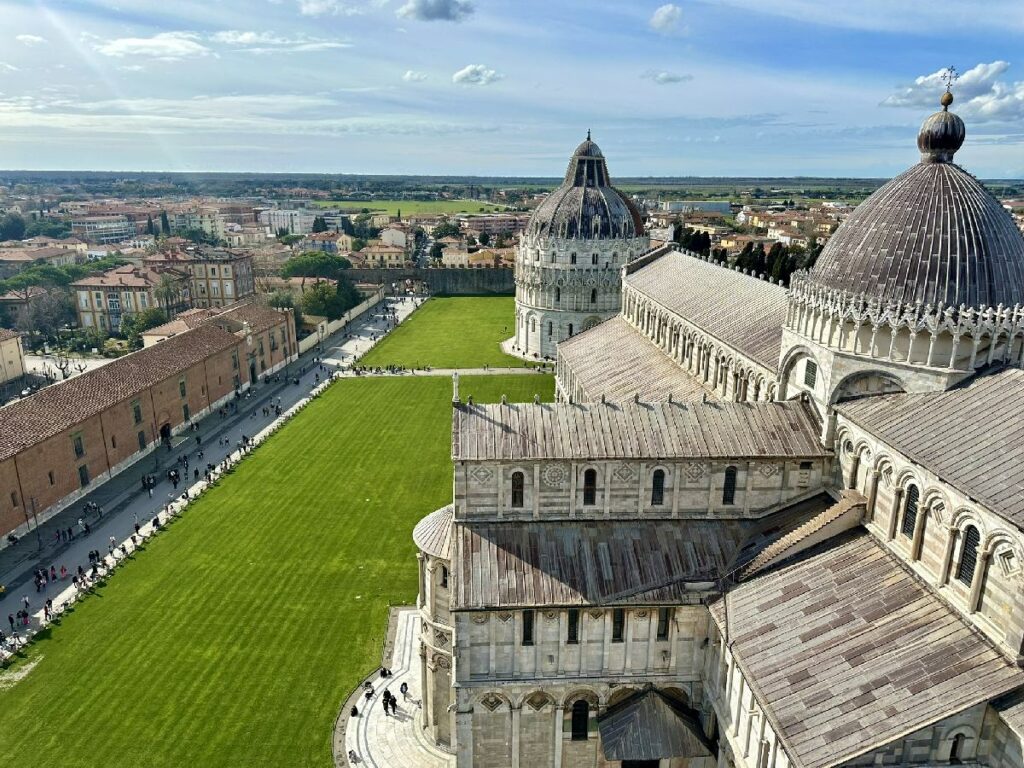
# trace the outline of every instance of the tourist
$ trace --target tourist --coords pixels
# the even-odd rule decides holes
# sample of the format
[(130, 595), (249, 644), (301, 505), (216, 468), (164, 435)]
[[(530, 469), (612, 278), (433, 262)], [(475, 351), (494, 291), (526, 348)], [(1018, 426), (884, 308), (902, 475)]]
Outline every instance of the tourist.
[(389, 716), (389, 703), (390, 705), (389, 699), (386, 695), (382, 700), (383, 708), (386, 716)]
[(50, 582), (56, 582), (57, 578), (57, 574), (55, 566), (51, 564), (50, 569)]
[(68, 572), (66, 568), (66, 566), (62, 565), (60, 571), (60, 577), (62, 581), (65, 580)]
[(408, 697), (408, 690), (409, 690), (407, 682), (403, 682), (400, 687), (400, 691), (403, 696), (403, 701), (407, 701)]
[(15, 630), (15, 618), (13, 614), (9, 614), (8, 619), (12, 634)]

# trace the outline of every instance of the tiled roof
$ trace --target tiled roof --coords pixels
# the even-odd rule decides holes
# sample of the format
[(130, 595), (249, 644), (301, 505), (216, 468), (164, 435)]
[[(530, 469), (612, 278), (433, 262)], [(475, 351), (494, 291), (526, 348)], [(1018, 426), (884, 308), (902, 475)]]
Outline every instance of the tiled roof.
[(443, 559), (450, 559), (450, 549), (453, 514), (454, 505), (447, 505), (427, 515), (418, 522), (414, 528), (412, 536), (414, 541), (419, 549), (431, 556)]
[(879, 395), (838, 404), (838, 412), (915, 462), (929, 469), (954, 487), (1020, 527), (1024, 527), (1024, 421), (1020, 416), (1020, 405), (1024, 396), (1024, 370), (1011, 368), (974, 378), (958, 388), (936, 393)]
[(777, 371), (780, 357), (782, 332), (788, 305), (787, 290), (781, 286), (672, 250), (626, 275), (624, 282), (667, 309), (699, 327), (726, 345), (733, 348), (772, 371)]
[(227, 309), (210, 320), (210, 322), (216, 322), (221, 318), (233, 320), (240, 323), (248, 322), (252, 332), (259, 333), (275, 326), (283, 322), (285, 317), (284, 312), (249, 301)]
[(584, 393), (583, 400), (589, 402), (599, 401), (603, 395), (609, 401), (618, 402), (632, 399), (638, 392), (642, 399), (654, 401), (666, 400), (671, 396), (678, 400), (716, 399), (714, 395), (702, 385), (659, 347), (638, 331), (623, 316), (619, 315), (558, 344), (559, 364), (571, 370), (574, 384), (582, 386)]
[(25, 448), (55, 435), (125, 400), (213, 355), (240, 343), (237, 336), (215, 326), (204, 326), (126, 356), (93, 370), (43, 389), (28, 397), (0, 408), (0, 461), (6, 460)]
[(4, 328), (0, 328), (0, 342), (7, 341), (11, 339), (18, 338), (21, 334), (15, 331)]
[(453, 460), (575, 459), (706, 458), (808, 457), (827, 455), (819, 440), (819, 429), (812, 410), (801, 400), (779, 402), (641, 403), (461, 405), (453, 410)]
[(792, 560), (736, 586), (710, 606), (715, 621), (722, 630), (743, 673), (792, 760), (800, 768), (830, 768), (1024, 684), (1024, 673), (927, 589), (860, 528), (814, 548)]

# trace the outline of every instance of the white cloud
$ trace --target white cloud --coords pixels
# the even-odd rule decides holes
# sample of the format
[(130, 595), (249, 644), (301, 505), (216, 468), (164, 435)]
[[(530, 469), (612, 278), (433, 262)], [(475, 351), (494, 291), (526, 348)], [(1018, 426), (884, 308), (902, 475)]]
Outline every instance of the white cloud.
[(409, 18), (421, 21), (461, 21), (473, 13), (475, 8), (471, 0), (407, 0), (407, 2), (397, 10), (397, 15), (401, 18)]
[(693, 80), (693, 76), (688, 74), (679, 74), (666, 71), (657, 71), (651, 70), (644, 73), (642, 77), (649, 79), (659, 85), (665, 85), (681, 83)]
[(148, 38), (119, 38), (105, 41), (95, 45), (96, 51), (105, 56), (120, 58), (131, 56), (143, 56), (157, 59), (170, 60), (207, 56), (211, 53), (210, 49), (201, 43), (198, 35), (188, 32), (164, 32)]
[(471, 64), (453, 74), (452, 79), (453, 83), (465, 85), (477, 85), (481, 86), (488, 85), (503, 78), (503, 75), (494, 70), (480, 64)]
[(15, 66), (5, 62), (0, 62), (0, 73), (11, 72), (15, 72), (19, 71), (19, 68)]
[(14, 38), (19, 42), (29, 47), (45, 43), (47, 42), (46, 38), (40, 36), (29, 34), (19, 34)]
[(341, 0), (298, 0), (298, 6), (301, 14), (308, 16), (322, 16), (326, 15), (341, 16), (348, 16), (359, 15), (363, 13), (362, 9), (351, 5)]
[(652, 29), (664, 34), (672, 33), (678, 29), (682, 16), (682, 9), (677, 5), (671, 3), (663, 5), (656, 9), (650, 19), (649, 24)]
[(402, 80), (406, 82), (420, 82), (426, 80), (428, 76), (426, 73), (411, 70), (407, 70), (402, 76)]
[[(954, 100), (954, 111), (982, 122), (1016, 121), (1024, 119), (1024, 81), (1013, 82), (1000, 79), (1010, 67), (1008, 62), (998, 60), (990, 63), (980, 63), (963, 73), (953, 86)], [(906, 86), (888, 97), (881, 103), (885, 106), (904, 107), (938, 110), (941, 93), (946, 89), (943, 79), (946, 70), (942, 69), (930, 74), (917, 77), (911, 85)]]
[(228, 30), (213, 34), (210, 38), (212, 42), (224, 44), (235, 50), (258, 54), (280, 52), (308, 52), (351, 47), (350, 43), (344, 41), (310, 37), (303, 35), (292, 37), (281, 36), (271, 32)]

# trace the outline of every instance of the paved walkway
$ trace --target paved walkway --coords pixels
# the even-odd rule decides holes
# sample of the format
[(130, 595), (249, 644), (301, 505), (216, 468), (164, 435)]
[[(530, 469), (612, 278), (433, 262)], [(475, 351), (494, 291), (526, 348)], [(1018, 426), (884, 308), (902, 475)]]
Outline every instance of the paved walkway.
[[(345, 752), (354, 751), (357, 759), (354, 765), (372, 768), (449, 768), (455, 765), (455, 757), (441, 750), (431, 743), (422, 727), (420, 656), (418, 652), (418, 611), (412, 608), (398, 610), (397, 626), (390, 678), (382, 679), (376, 676), (372, 681), (372, 698), (368, 701), (363, 697), (359, 703), (360, 716), (351, 719), (346, 712), (342, 715), (348, 719), (345, 737)], [(385, 715), (381, 701), (385, 687), (399, 699), (397, 715)], [(399, 687), (404, 681), (409, 685), (408, 700), (403, 702)]]
[[(5, 631), (9, 629), (5, 618), (22, 608), (22, 599), (28, 596), (34, 627), (38, 628), (43, 604), (47, 598), (55, 598), (70, 584), (70, 576), (79, 565), (88, 566), (88, 552), (97, 548), (105, 555), (110, 536), (120, 543), (134, 533), (134, 524), (151, 520), (167, 503), (181, 494), (193, 481), (192, 470), (222, 461), (235, 450), (243, 434), (251, 438), (275, 420), (272, 409), (265, 417), (261, 407), (279, 400), (284, 411), (306, 396), (335, 369), (325, 360), (328, 370), (323, 372), (311, 360), (319, 354), (314, 348), (289, 365), (286, 376), (283, 369), (280, 383), (254, 386), (248, 395), (238, 400), (238, 411), (223, 419), (215, 412), (197, 422), (198, 431), (181, 433), (173, 438), (171, 450), (160, 447), (111, 479), (99, 484), (87, 495), (25, 534), (16, 545), (0, 549), (0, 583), (6, 587), (6, 594), (0, 596), (0, 620)], [(389, 323), (379, 309), (374, 308), (350, 325), (347, 334), (340, 333), (324, 341), (323, 346), (351, 356), (356, 348), (379, 341)], [(62, 564), (68, 568), (69, 577), (37, 593), (32, 582), (35, 569), (55, 567), (59, 573)], [(176, 492), (166, 475), (167, 468), (178, 467), (177, 458), (184, 454), (190, 455), (189, 475)], [(400, 321), (413, 312), (413, 301), (406, 299), (388, 299), (386, 305), (397, 312)], [(157, 479), (152, 498), (141, 486), (141, 477), (152, 473)], [(83, 512), (85, 502), (93, 502), (103, 509), (103, 516)], [(70, 541), (58, 540), (58, 531), (69, 527), (73, 529), (76, 538)], [(85, 537), (77, 523), (81, 516), (92, 528), (90, 535)], [(197, 456), (199, 449), (205, 453), (200, 461)], [(298, 386), (291, 382), (295, 377), (299, 379)]]

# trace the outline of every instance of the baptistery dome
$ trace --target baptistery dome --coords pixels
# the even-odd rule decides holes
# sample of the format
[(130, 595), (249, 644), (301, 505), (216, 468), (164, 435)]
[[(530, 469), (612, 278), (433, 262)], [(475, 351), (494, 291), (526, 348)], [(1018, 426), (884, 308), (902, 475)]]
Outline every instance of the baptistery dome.
[(531, 217), (527, 227), (527, 234), (544, 237), (592, 239), (617, 239), (639, 237), (644, 233), (641, 214), (627, 196), (612, 186), (605, 159), (598, 145), (591, 140), (589, 135), (576, 149), (570, 161), (563, 183), (544, 200)]
[(922, 161), (877, 190), (854, 211), (828, 241), (809, 277), (815, 284), (883, 301), (977, 307), (1024, 303), (1024, 238), (1007, 211), (977, 179), (952, 162), (966, 135), (962, 119), (947, 110), (953, 96), (947, 92), (942, 98), (942, 110), (926, 118), (917, 137)]

